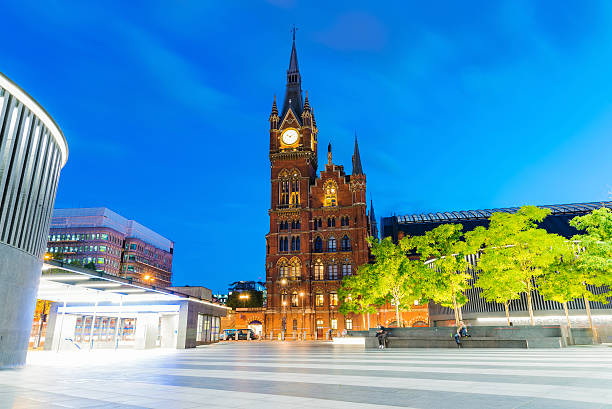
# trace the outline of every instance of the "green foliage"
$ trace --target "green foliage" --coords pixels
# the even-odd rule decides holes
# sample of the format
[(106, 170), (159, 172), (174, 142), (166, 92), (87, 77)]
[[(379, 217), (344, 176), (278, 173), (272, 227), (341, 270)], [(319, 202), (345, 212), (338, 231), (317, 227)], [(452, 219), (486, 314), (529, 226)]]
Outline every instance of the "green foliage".
[[(227, 301), (226, 305), (232, 309), (241, 308), (256, 308), (263, 307), (263, 291), (248, 290), (240, 292), (235, 291), (230, 294)], [(241, 299), (239, 295), (248, 295), (248, 299)]]
[(612, 211), (607, 208), (600, 208), (584, 216), (578, 216), (571, 220), (570, 224), (580, 230), (586, 230), (586, 234), (577, 235), (573, 237), (585, 251), (579, 252), (578, 264), (579, 268), (585, 272), (585, 280), (587, 284), (591, 284), (597, 286), (608, 285), (612, 285)]
[(530, 317), (533, 325), (533, 310), (531, 302), (531, 294), (535, 287), (536, 281), (551, 269), (563, 254), (567, 246), (563, 238), (557, 235), (548, 233), (546, 230), (537, 228), (537, 224), (543, 220), (550, 213), (550, 209), (543, 209), (533, 206), (524, 206), (516, 213), (494, 213), (490, 219), (490, 224), (488, 229), (479, 228), (467, 234), (468, 248), (481, 248), (481, 255), (477, 267), (481, 270), (476, 285), (483, 289), (483, 295), (487, 300), (500, 302), (506, 305), (508, 301), (519, 297), (521, 292), (526, 292)]
[(365, 264), (358, 269), (357, 274), (348, 276), (343, 279), (342, 285), (338, 292), (338, 296), (342, 302), (338, 310), (344, 314), (352, 313), (361, 314), (376, 313), (376, 306), (384, 302), (376, 298), (372, 289), (376, 284), (377, 277), (374, 270), (373, 266), (369, 264)]
[(455, 309), (456, 320), (458, 320), (458, 308), (469, 301), (463, 292), (469, 287), (469, 280), (471, 276), (466, 272), (469, 265), (465, 258), (470, 249), (466, 242), (462, 240), (463, 235), (462, 231), (463, 227), (461, 224), (443, 224), (421, 236), (414, 237), (402, 244), (405, 248), (414, 247), (422, 262), (434, 258), (436, 258), (432, 265), (424, 270), (423, 279), (424, 292), (427, 297), (444, 306)]

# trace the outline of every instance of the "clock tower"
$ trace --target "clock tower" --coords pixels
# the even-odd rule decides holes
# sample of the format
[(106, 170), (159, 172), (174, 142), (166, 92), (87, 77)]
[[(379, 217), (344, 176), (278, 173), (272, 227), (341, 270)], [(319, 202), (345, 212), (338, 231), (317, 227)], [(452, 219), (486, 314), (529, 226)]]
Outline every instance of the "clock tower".
[(274, 97), (270, 118), (269, 156), (271, 167), (271, 182), (270, 229), (266, 237), (266, 284), (268, 297), (263, 326), (266, 337), (270, 335), (312, 339), (327, 338), (330, 329), (334, 334), (344, 329), (356, 329), (364, 327), (365, 319), (356, 319), (351, 315), (345, 316), (339, 313), (338, 291), (343, 277), (355, 273), (359, 265), (368, 262), (369, 254), (366, 238), (372, 234), (366, 203), (366, 177), (363, 171), (356, 138), (352, 161), (353, 175), (345, 175), (344, 166), (333, 164), (331, 146), (328, 146), (327, 163), (318, 176), (318, 130), (313, 110), (306, 92), (302, 96), (301, 77), (298, 65), (294, 30), (292, 48), (287, 74), (284, 100), (280, 112)]

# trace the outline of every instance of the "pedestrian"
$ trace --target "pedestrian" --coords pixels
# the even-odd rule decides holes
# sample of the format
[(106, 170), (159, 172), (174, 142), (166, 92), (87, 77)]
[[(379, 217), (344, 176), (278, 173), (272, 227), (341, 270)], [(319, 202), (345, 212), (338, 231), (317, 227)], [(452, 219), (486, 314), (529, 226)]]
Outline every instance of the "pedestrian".
[(386, 329), (381, 325), (378, 330), (376, 334), (377, 339), (378, 337), (379, 345), (378, 349), (385, 349), (386, 345), (386, 341), (387, 333)]
[(331, 340), (332, 338), (332, 331), (331, 327), (328, 331), (328, 339)]

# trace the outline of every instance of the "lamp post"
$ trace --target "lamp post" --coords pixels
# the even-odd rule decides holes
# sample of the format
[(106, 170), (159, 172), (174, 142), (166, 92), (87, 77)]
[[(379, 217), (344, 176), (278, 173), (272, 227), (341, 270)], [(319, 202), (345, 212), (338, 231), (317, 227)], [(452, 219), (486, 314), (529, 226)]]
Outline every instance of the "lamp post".
[(304, 297), (305, 294), (302, 290), (299, 294), (301, 302), (302, 310), (302, 322), (301, 327), (302, 337), (304, 337), (304, 321), (305, 317), (304, 316), (305, 314)]
[(143, 276), (143, 281), (144, 279), (145, 283), (151, 284), (155, 279), (148, 274), (147, 274)]
[[(283, 310), (283, 315), (281, 328), (282, 330), (282, 336), (283, 340), (285, 339), (286, 325), (286, 305), (287, 303), (285, 298), (283, 297), (287, 295), (281, 289), (281, 294)], [(284, 276), (280, 281), (281, 285), (284, 289), (287, 283), (287, 280)]]

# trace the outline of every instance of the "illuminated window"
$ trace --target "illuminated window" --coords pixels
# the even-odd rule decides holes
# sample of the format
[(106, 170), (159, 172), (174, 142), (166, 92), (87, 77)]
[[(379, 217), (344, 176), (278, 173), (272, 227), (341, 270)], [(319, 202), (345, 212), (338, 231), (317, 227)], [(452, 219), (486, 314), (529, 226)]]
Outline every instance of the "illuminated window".
[(279, 174), (279, 204), (283, 207), (294, 207), (299, 205), (300, 201), (300, 179), (301, 175), (297, 169), (295, 169), (290, 172), (284, 168)]
[(281, 293), (281, 304), (282, 306), (286, 306), (287, 304), (287, 294), (286, 290), (283, 290)]
[(347, 330), (352, 330), (353, 328), (352, 323), (352, 319), (348, 318), (346, 319), (345, 328)]
[(337, 306), (338, 304), (338, 294), (336, 293), (331, 293), (329, 294), (330, 300), (330, 306)]
[(315, 296), (315, 305), (318, 307), (322, 307), (324, 304), (324, 297), (322, 293), (317, 293)]
[(283, 258), (278, 263), (279, 272), (279, 276), (282, 278), (287, 278), (289, 274), (289, 268), (288, 264), (287, 259)]
[(291, 306), (294, 307), (298, 307), (299, 305), (299, 299), (298, 294), (297, 292), (293, 292), (291, 295)]
[(323, 264), (319, 258), (315, 263), (314, 268), (314, 279), (317, 280), (324, 280), (324, 268)]
[(324, 206), (328, 207), (337, 205), (337, 186), (334, 180), (329, 179), (325, 182), (324, 187)]
[(350, 262), (346, 261), (343, 265), (342, 263), (342, 276), (345, 277), (351, 275), (352, 271), (352, 265)]
[(335, 319), (331, 319), (331, 329), (336, 330), (337, 330), (337, 319), (333, 318)]
[(301, 274), (301, 264), (299, 259), (294, 257), (291, 261), (290, 266), (290, 275), (291, 279), (295, 279), (294, 280), (299, 278)]

